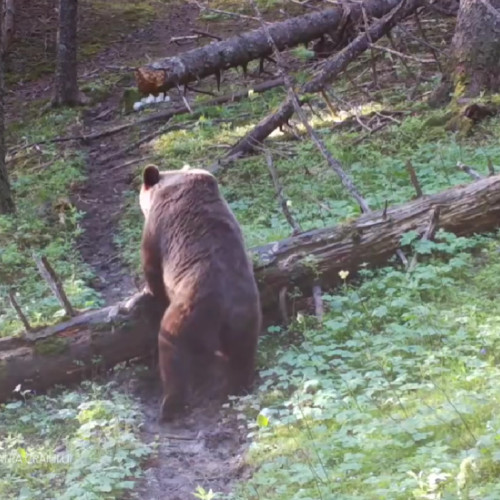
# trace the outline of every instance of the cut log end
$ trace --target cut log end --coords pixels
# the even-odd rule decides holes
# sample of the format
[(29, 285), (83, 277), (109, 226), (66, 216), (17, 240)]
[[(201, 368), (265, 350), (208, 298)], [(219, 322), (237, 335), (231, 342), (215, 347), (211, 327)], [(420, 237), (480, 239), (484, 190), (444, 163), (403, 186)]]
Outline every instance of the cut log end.
[(140, 67), (135, 70), (135, 75), (138, 91), (145, 96), (151, 95), (156, 96), (165, 91), (166, 72), (163, 70), (157, 70), (146, 67)]

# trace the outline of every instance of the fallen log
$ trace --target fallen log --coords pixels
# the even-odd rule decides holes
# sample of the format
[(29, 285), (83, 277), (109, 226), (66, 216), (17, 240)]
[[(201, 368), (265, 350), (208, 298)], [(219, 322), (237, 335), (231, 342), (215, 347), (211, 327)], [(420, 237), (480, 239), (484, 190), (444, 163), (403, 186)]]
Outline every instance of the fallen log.
[[(192, 82), (213, 74), (220, 78), (220, 72), (229, 68), (241, 66), (246, 70), (247, 65), (251, 60), (268, 58), (273, 51), (262, 29), (257, 29), (221, 41), (213, 42), (205, 46), (191, 50), (177, 56), (166, 58), (137, 68), (135, 73), (138, 90), (145, 95), (151, 94), (155, 96), (172, 88)], [(363, 3), (350, 4), (348, 8), (341, 5), (337, 7), (271, 24), (269, 29), (278, 49), (281, 50), (317, 39), (327, 33), (334, 37), (336, 30), (340, 23), (345, 23), (347, 15), (353, 23), (363, 18), (363, 10), (369, 17), (381, 17), (399, 4), (402, 0), (369, 0)]]
[[(320, 92), (340, 74), (352, 61), (366, 50), (375, 42), (388, 33), (396, 24), (410, 15), (422, 4), (422, 0), (403, 0), (390, 12), (381, 19), (373, 24), (339, 52), (327, 59), (322, 70), (300, 88), (299, 95), (305, 95)], [(276, 111), (264, 118), (251, 130), (231, 148), (222, 160), (222, 163), (236, 159), (255, 150), (276, 129), (288, 123), (295, 111), (292, 100), (289, 96)], [(212, 170), (213, 172), (219, 169), (217, 164)]]
[[(495, 175), (464, 186), (459, 186), (434, 195), (422, 197), (405, 204), (364, 214), (358, 218), (335, 227), (309, 231), (289, 238), (252, 249), (264, 314), (269, 318), (280, 312), (280, 299), (283, 289), (297, 287), (310, 296), (313, 286), (332, 286), (338, 279), (339, 270), (349, 270), (353, 275), (362, 263), (375, 265), (386, 262), (400, 246), (401, 235), (412, 230), (424, 234), (428, 227), (430, 215), (439, 208), (439, 228), (461, 235), (470, 235), (492, 230), (500, 226), (500, 175)], [(159, 320), (161, 314), (152, 298), (147, 296), (137, 296), (128, 302), (80, 315), (68, 321), (35, 333), (27, 333), (21, 338), (0, 338), (0, 402), (12, 397), (12, 392), (19, 384), (28, 389), (43, 390), (53, 385), (67, 383), (82, 379), (98, 367), (106, 368), (123, 361), (146, 356), (154, 351)]]

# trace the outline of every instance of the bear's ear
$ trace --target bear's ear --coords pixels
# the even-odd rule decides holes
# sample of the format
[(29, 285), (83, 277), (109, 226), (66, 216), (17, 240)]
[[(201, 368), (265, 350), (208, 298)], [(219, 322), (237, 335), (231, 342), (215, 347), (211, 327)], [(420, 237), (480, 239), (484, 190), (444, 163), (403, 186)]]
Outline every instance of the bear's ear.
[(143, 183), (146, 188), (150, 188), (157, 184), (160, 180), (160, 173), (158, 167), (154, 165), (148, 165), (143, 172)]

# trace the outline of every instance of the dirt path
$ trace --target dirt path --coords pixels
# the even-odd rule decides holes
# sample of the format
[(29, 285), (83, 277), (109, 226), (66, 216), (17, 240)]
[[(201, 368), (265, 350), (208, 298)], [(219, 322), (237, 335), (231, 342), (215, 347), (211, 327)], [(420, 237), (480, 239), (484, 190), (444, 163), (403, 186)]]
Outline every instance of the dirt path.
[(221, 408), (221, 402), (213, 395), (195, 400), (196, 407), (176, 422), (160, 424), (157, 419), (161, 392), (156, 370), (151, 370), (140, 380), (135, 379), (133, 386), (128, 389), (140, 399), (145, 418), (142, 430), (143, 438), (147, 443), (157, 442), (156, 453), (145, 468), (145, 473), (131, 497), (143, 500), (187, 500), (194, 497), (193, 493), (198, 486), (217, 492), (229, 493), (236, 481), (248, 478), (251, 470), (244, 464), (244, 454), (247, 448), (246, 437), (246, 427), (233, 411)]
[[(145, 476), (132, 496), (144, 500), (185, 500), (191, 498), (198, 485), (221, 492), (228, 492), (236, 480), (244, 478), (248, 473), (244, 466), (243, 455), (246, 448), (243, 427), (232, 412), (221, 410), (221, 402), (209, 396), (195, 402), (196, 408), (176, 423), (160, 424), (157, 419), (161, 392), (157, 371), (153, 370), (146, 380), (138, 381), (134, 394), (139, 398), (144, 416), (143, 437), (146, 442), (156, 441), (158, 447), (155, 458), (146, 467)], [(82, 224), (84, 230), (79, 246), (83, 258), (93, 269), (99, 281), (93, 284), (101, 293), (108, 304), (127, 297), (135, 287), (131, 272), (123, 263), (113, 240), (121, 212), (124, 193), (130, 189), (130, 181), (140, 162), (142, 152), (138, 150), (101, 165), (99, 158), (124, 147), (128, 134), (121, 134), (92, 143), (87, 151), (87, 181), (79, 190), (75, 197), (79, 209), (86, 212)], [(91, 73), (113, 60), (113, 64), (135, 60), (172, 55), (196, 46), (195, 42), (185, 44), (180, 48), (170, 42), (171, 37), (190, 34), (191, 27), (206, 28), (203, 24), (197, 24), (198, 7), (188, 4), (182, 4), (168, 9), (164, 17), (129, 37), (125, 45), (111, 48), (96, 59), (86, 70)], [(121, 118), (119, 109), (122, 88), (117, 88), (116, 93), (89, 111), (85, 119), (86, 128), (90, 131), (115, 125)], [(140, 161), (132, 166), (120, 167), (134, 158)]]
[[(123, 148), (128, 138), (126, 133), (93, 142), (87, 152), (87, 181), (76, 194), (77, 207), (86, 213), (82, 223), (84, 231), (79, 244), (80, 251), (84, 259), (93, 269), (97, 277), (93, 285), (103, 296), (108, 304), (127, 297), (136, 288), (130, 271), (123, 263), (113, 240), (121, 212), (124, 192), (130, 189), (131, 175), (138, 165), (119, 167), (134, 159), (140, 160), (140, 151), (135, 151), (118, 159), (103, 163), (98, 162), (100, 157)], [(178, 47), (170, 42), (171, 37), (185, 35), (195, 25), (198, 14), (197, 7), (187, 3), (168, 8), (160, 19), (128, 36), (126, 43), (111, 47), (97, 57), (87, 69), (88, 72), (98, 71), (100, 67), (106, 67), (112, 60), (114, 64), (127, 64), (127, 61), (173, 55), (179, 51)], [(85, 124), (89, 130), (115, 125), (120, 118), (120, 101), (124, 87), (131, 84), (130, 80), (124, 82), (122, 87), (117, 87), (115, 93), (88, 112), (85, 120)], [(182, 47), (186, 50), (196, 46), (192, 43)]]

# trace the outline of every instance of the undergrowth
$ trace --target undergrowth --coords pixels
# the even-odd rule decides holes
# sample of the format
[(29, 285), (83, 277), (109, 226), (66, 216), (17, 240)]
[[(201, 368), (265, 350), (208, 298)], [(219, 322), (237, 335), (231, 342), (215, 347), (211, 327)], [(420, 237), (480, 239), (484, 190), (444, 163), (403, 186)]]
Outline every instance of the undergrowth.
[[(262, 381), (257, 394), (235, 404), (236, 408), (254, 416), (254, 427), (249, 436), (253, 441), (248, 460), (256, 469), (252, 479), (239, 487), (231, 498), (240, 500), (383, 499), (497, 499), (500, 494), (500, 421), (497, 410), (500, 400), (498, 361), (500, 357), (500, 308), (497, 300), (500, 290), (496, 274), (500, 267), (497, 237), (459, 238), (440, 232), (435, 243), (414, 245), (421, 262), (411, 274), (394, 267), (362, 271), (362, 284), (351, 287), (348, 276), (338, 292), (322, 296), (328, 311), (322, 326), (312, 318), (299, 316), (290, 330), (302, 339), (291, 346), (288, 332), (275, 328), (261, 341), (261, 351), (268, 352), (266, 366), (260, 372)], [(430, 258), (429, 252), (439, 253), (444, 259)], [(413, 235), (407, 235), (404, 243), (409, 243)]]
[[(83, 263), (76, 246), (76, 240), (81, 231), (79, 223), (81, 215), (70, 199), (71, 190), (83, 180), (85, 159), (82, 153), (70, 149), (63, 150), (52, 144), (42, 144), (36, 157), (31, 155), (23, 157), (22, 150), (11, 163), (11, 181), (16, 203), (16, 214), (12, 216), (0, 216), (0, 337), (17, 333), (23, 329), (19, 319), (9, 302), (8, 291), (14, 293), (17, 301), (33, 327), (57, 321), (65, 314), (48, 285), (40, 276), (33, 258), (33, 253), (45, 255), (60, 278), (71, 303), (77, 309), (99, 305), (99, 295), (87, 285), (92, 274)], [(8, 142), (18, 148), (58, 136), (78, 119), (78, 112), (71, 110), (59, 110), (50, 112), (38, 117), (34, 115), (22, 124), (12, 124), (9, 128)]]
[(31, 500), (35, 498), (56, 498), (60, 500), (82, 499), (95, 500), (123, 498), (124, 493), (131, 490), (140, 474), (139, 465), (151, 452), (151, 448), (140, 440), (138, 433), (142, 416), (135, 401), (117, 391), (114, 382), (103, 384), (84, 382), (79, 390), (67, 391), (37, 397), (27, 401), (14, 401), (0, 407), (0, 497), (6, 499)]

